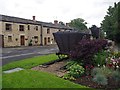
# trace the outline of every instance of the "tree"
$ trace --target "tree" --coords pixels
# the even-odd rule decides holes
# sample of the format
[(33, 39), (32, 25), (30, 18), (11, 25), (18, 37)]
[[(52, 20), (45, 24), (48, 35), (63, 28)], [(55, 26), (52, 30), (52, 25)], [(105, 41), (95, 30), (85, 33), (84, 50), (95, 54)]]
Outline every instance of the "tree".
[(71, 20), (72, 21), (68, 24), (75, 29), (82, 31), (87, 29), (86, 23), (87, 24), (84, 19), (80, 18), (75, 19)]
[(66, 25), (61, 21), (58, 23), (61, 25)]
[(107, 38), (116, 41), (114, 42), (119, 42), (120, 44), (120, 2), (116, 3), (118, 4), (115, 3), (113, 7), (109, 6), (107, 13), (107, 14), (104, 18), (104, 19), (101, 24), (101, 28), (106, 32), (107, 36)]
[(89, 28), (91, 31), (93, 38), (97, 38), (96, 39), (100, 37), (100, 28), (99, 28), (95, 25), (91, 25), (93, 26)]

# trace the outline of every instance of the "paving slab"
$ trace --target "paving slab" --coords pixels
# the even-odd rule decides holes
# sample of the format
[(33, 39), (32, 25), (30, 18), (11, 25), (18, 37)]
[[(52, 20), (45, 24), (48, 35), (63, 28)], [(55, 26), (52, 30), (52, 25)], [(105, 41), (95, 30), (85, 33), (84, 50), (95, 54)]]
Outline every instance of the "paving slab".
[(4, 71), (2, 72), (4, 73), (10, 73), (17, 72), (25, 69), (22, 68), (15, 68), (10, 70)]

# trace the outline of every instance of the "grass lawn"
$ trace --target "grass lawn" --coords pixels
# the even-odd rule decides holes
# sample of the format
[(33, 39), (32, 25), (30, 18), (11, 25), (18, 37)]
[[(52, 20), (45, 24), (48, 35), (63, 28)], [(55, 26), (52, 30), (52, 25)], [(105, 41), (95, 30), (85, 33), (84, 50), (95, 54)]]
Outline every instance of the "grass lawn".
[(2, 69), (3, 69), (3, 71), (11, 69), (18, 67), (24, 68), (25, 69), (29, 69), (33, 67), (47, 62), (56, 60), (57, 59), (59, 58), (54, 54), (49, 54), (51, 55), (40, 56), (26, 59), (18, 61), (17, 61), (4, 65)]
[(2, 69), (0, 67), (0, 89), (3, 90), (1, 89), (2, 87)]
[[(59, 58), (54, 54), (50, 54), (50, 55), (41, 56), (32, 58), (25, 59), (23, 60), (17, 61), (4, 65), (2, 69), (3, 69), (3, 71), (18, 67), (20, 67), (26, 69), (18, 72), (17, 72), (6, 74), (3, 73), (2, 80), (2, 84), (3, 88), (87, 88), (87, 87), (80, 85), (74, 83), (67, 80), (65, 80), (54, 75), (49, 73), (37, 71), (29, 70), (33, 67), (50, 61), (53, 61)], [(92, 90), (94, 89), (88, 88)]]
[(71, 82), (67, 80), (61, 79), (63, 78), (56, 77), (56, 76), (49, 73), (37, 71), (29, 70), (23, 70), (21, 71), (8, 74), (3, 74), (3, 88), (87, 88), (84, 86), (82, 86)]

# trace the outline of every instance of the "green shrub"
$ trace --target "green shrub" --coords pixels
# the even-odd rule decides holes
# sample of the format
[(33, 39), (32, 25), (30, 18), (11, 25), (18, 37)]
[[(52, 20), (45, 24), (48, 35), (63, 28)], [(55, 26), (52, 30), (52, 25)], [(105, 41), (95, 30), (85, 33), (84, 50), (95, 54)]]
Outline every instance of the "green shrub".
[[(91, 73), (91, 74), (93, 77), (93, 81), (99, 83), (97, 84), (106, 85), (108, 84), (108, 77), (111, 77), (112, 75), (113, 70), (106, 67), (103, 67), (99, 68), (94, 68)], [(119, 74), (117, 73), (116, 72), (114, 76), (117, 76), (117, 74), (119, 79)]]
[(120, 72), (116, 70), (116, 72), (115, 70), (112, 74), (113, 79), (116, 81), (120, 81)]
[(30, 40), (29, 45), (30, 46), (32, 46), (32, 40)]
[(99, 73), (101, 73), (107, 77), (110, 77), (113, 71), (113, 70), (106, 67), (101, 67), (100, 70), (101, 68), (101, 72)]
[(67, 63), (65, 66), (65, 67), (68, 71), (72, 65), (84, 65), (82, 63), (77, 61), (78, 60), (72, 60), (68, 62)]
[(97, 84), (106, 85), (108, 84), (107, 79), (105, 76), (106, 75), (100, 74), (98, 74), (94, 76), (93, 81), (99, 83)]
[(65, 66), (65, 67), (68, 71), (68, 73), (63, 76), (64, 79), (75, 80), (75, 78), (77, 78), (84, 74), (85, 70), (81, 65), (82, 65), (82, 63), (72, 60), (68, 62), (67, 63)]
[(101, 66), (105, 65), (107, 56), (108, 56), (106, 51), (102, 51), (100, 52), (96, 54), (95, 54), (93, 59), (94, 61), (94, 65), (97, 66), (99, 66), (97, 65)]
[(77, 64), (73, 64), (70, 68), (69, 71), (68, 75), (69, 74), (75, 78), (77, 78), (84, 74), (85, 70), (83, 67)]
[(72, 65), (76, 65), (77, 63), (77, 62), (72, 60), (68, 62), (67, 61), (66, 68), (68, 71)]
[(75, 78), (69, 74), (67, 74), (69, 73), (65, 74), (62, 78), (70, 80), (75, 80)]
[(97, 68), (93, 68), (92, 72), (91, 70), (91, 75), (94, 76), (101, 72), (101, 69), (96, 67)]
[(94, 68), (91, 73), (92, 76), (94, 76), (98, 74), (102, 74), (106, 76), (107, 77), (109, 77), (111, 75), (112, 71), (112, 70), (106, 67), (103, 67), (99, 68)]

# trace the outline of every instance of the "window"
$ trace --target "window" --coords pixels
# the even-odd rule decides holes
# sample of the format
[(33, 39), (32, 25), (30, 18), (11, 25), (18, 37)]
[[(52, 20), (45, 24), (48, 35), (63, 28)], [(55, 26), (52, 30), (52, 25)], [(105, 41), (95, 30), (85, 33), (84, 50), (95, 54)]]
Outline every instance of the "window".
[(28, 25), (28, 30), (30, 30), (30, 25)]
[(38, 36), (34, 36), (35, 43), (38, 43)]
[(8, 36), (8, 42), (12, 42), (12, 36)]
[(38, 36), (34, 36), (34, 39), (38, 39)]
[(60, 28), (59, 31), (61, 31)]
[(11, 31), (12, 29), (12, 24), (6, 24), (6, 29), (7, 31)]
[(24, 31), (24, 25), (19, 25), (19, 31)]
[(50, 28), (47, 28), (47, 34), (50, 34)]
[(48, 37), (48, 43), (50, 43), (50, 37)]
[(38, 31), (38, 26), (36, 26), (36, 31)]

